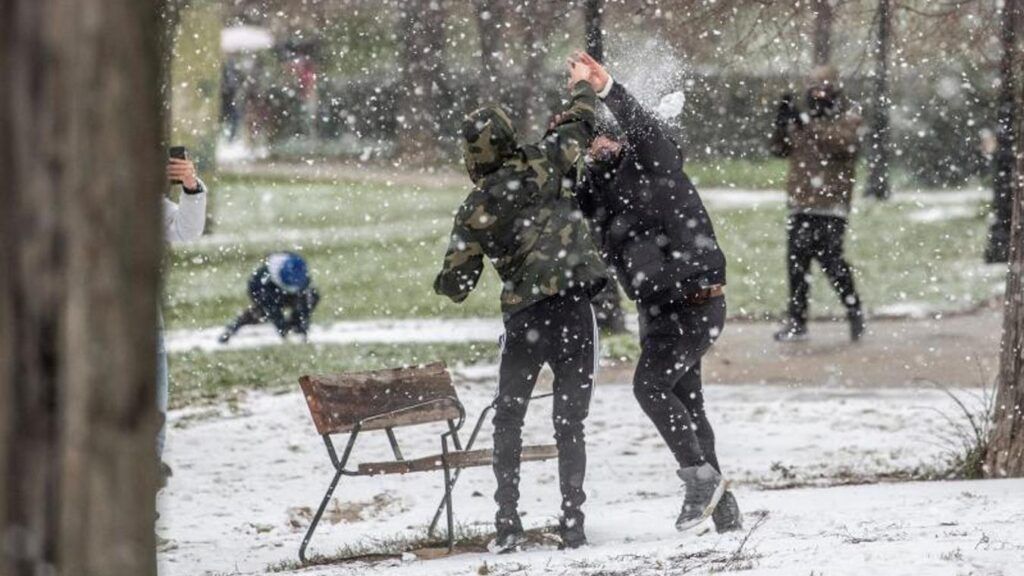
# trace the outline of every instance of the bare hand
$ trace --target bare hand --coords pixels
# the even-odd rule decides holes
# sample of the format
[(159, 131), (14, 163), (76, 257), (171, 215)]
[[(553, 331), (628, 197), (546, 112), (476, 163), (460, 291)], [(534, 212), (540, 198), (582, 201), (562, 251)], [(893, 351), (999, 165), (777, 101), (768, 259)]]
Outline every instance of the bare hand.
[(581, 81), (585, 81), (589, 83), (591, 74), (589, 68), (582, 63), (579, 59), (580, 52), (578, 52), (571, 57), (567, 59), (570, 74), (569, 81), (569, 89), (571, 90), (575, 85)]
[(166, 170), (166, 174), (169, 181), (180, 181), (183, 187), (190, 190), (196, 190), (198, 187), (198, 182), (196, 170), (194, 163), (190, 160), (186, 160), (175, 158), (170, 158)]
[(598, 62), (587, 53), (583, 52), (578, 54), (578, 61), (588, 69), (588, 81), (592, 86), (596, 92), (600, 92), (604, 90), (611, 78), (609, 74), (602, 64)]

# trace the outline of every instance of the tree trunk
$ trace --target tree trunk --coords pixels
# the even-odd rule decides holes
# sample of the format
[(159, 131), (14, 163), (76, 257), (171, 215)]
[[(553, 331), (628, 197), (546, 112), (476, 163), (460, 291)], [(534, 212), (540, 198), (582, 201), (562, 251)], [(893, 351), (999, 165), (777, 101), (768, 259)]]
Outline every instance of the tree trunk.
[[(519, 99), (518, 111), (520, 115), (517, 126), (523, 137), (527, 139), (539, 138), (545, 132), (548, 120), (552, 111), (547, 100), (547, 88), (551, 86), (552, 80), (546, 67), (549, 46), (552, 33), (556, 26), (558, 3), (541, 0), (530, 0), (519, 13), (525, 56), (520, 64)], [(553, 80), (560, 86), (564, 85), (564, 76)]]
[[(1007, 250), (1009, 263), (1004, 304), (1004, 320), (993, 429), (986, 460), (986, 473), (991, 477), (1024, 477), (1024, 277), (1024, 180), (1024, 154), (1020, 154), (1024, 147), (1021, 142), (1022, 130), (1017, 125), (1016, 136), (1016, 171), (1009, 185), (1011, 196), (1010, 204), (1011, 218)], [(1020, 64), (1014, 60), (1011, 65)], [(1007, 0), (1016, 4), (1016, 0)]]
[(891, 41), (892, 16), (890, 0), (879, 0), (877, 15), (878, 27), (875, 48), (876, 65), (874, 83), (874, 102), (872, 118), (871, 146), (868, 151), (869, 177), (865, 191), (866, 195), (880, 199), (887, 199), (890, 195), (889, 167), (890, 159), (889, 123), (889, 112), (891, 104), (889, 93), (888, 63)]
[(155, 433), (157, 428), (154, 385), (157, 291), (161, 245), (159, 192), (167, 188), (162, 173), (159, 37), (158, 5), (155, 0), (0, 0), (0, 174), (4, 174), (0, 215), (0, 359), (0, 565), (0, 575), (146, 576), (155, 574), (154, 497), (156, 485)]
[(824, 65), (830, 63), (831, 59), (832, 39), (833, 10), (830, 0), (813, 0), (811, 6), (814, 12), (813, 53), (813, 61), (815, 65)]
[(445, 36), (445, 13), (444, 3), (437, 0), (405, 0), (400, 13), (401, 69), (401, 87), (398, 97), (398, 154), (413, 163), (426, 164), (434, 163), (444, 156), (445, 148), (442, 137), (447, 115), (450, 111), (446, 86), (446, 72), (444, 58)]
[(1016, 81), (1015, 74), (1019, 61), (1018, 33), (1024, 7), (1021, 0), (1004, 0), (1001, 18), (1001, 42), (1003, 50), (1000, 66), (1000, 85), (997, 124), (997, 149), (994, 157), (993, 198), (992, 210), (993, 223), (990, 229), (984, 260), (991, 262), (1007, 262), (1012, 211), (1012, 196), (1016, 172), (1017, 142), (1015, 132), (1017, 103)]
[(507, 19), (504, 0), (473, 0), (481, 51), (481, 72), (478, 83), (478, 99), (481, 104), (492, 102), (497, 102), (507, 107), (510, 103), (509, 93), (511, 88), (506, 72), (507, 56), (504, 49), (507, 45), (507, 30), (504, 26)]
[(584, 7), (584, 16), (586, 29), (585, 34), (587, 52), (596, 60), (603, 63), (604, 59), (603, 28), (602, 24), (603, 8), (603, 0), (586, 0)]

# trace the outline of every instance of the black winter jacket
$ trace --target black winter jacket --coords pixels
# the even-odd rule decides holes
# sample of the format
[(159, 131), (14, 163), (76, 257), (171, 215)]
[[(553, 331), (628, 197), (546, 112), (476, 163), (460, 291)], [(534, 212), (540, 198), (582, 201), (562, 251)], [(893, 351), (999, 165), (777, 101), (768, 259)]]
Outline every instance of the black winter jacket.
[(621, 84), (615, 83), (604, 101), (625, 133), (627, 142), (615, 165), (593, 163), (576, 187), (576, 193), (585, 216), (590, 220), (595, 238), (607, 263), (614, 269), (628, 296), (644, 306), (667, 303), (707, 287), (726, 283), (725, 258), (717, 242), (712, 223), (694, 186), (683, 170), (683, 155), (678, 145), (668, 134), (665, 125), (640, 104)]
[(248, 293), (251, 301), (265, 319), (271, 321), (282, 336), (290, 331), (300, 334), (307, 334), (310, 326), (312, 313), (319, 301), (319, 293), (312, 285), (297, 293), (289, 293), (283, 290), (273, 282), (267, 264), (262, 264), (251, 276), (248, 283)]

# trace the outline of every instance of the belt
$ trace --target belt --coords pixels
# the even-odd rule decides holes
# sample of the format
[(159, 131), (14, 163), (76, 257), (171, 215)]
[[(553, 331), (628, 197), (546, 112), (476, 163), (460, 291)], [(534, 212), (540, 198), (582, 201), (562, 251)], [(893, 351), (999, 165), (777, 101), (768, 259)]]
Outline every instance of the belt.
[(698, 305), (703, 304), (712, 299), (723, 296), (725, 292), (725, 285), (717, 284), (688, 294), (680, 298), (678, 302), (685, 305)]

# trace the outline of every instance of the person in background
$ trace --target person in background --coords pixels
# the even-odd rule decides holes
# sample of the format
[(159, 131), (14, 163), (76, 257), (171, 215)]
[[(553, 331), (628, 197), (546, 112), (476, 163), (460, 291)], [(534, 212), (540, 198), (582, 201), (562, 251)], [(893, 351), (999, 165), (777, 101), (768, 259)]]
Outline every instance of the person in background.
[(685, 494), (675, 525), (679, 531), (693, 528), (711, 516), (718, 532), (740, 530), (742, 518), (735, 496), (727, 488), (716, 453), (714, 433), (705, 409), (700, 360), (720, 335), (725, 323), (726, 262), (700, 195), (684, 171), (684, 155), (665, 125), (620, 83), (615, 82), (603, 66), (586, 54), (581, 58), (590, 71), (590, 81), (615, 120), (617, 130), (605, 123), (589, 148), (587, 167), (574, 190), (607, 264), (614, 271), (629, 298), (636, 301), (639, 314), (641, 353), (633, 379), (634, 395), (676, 459)]
[(787, 225), (787, 258), (790, 294), (787, 314), (782, 327), (773, 337), (780, 342), (798, 341), (807, 338), (809, 274), (812, 261), (817, 260), (846, 308), (852, 341), (859, 341), (866, 330), (860, 298), (855, 288), (852, 270), (844, 256), (844, 237), (850, 210), (859, 144), (860, 116), (851, 110), (842, 92), (836, 69), (831, 66), (819, 66), (812, 73), (806, 95), (806, 112), (798, 111), (793, 95), (784, 96), (779, 106), (771, 141), (772, 154), (790, 159), (787, 188), (789, 215)]
[(434, 283), (435, 292), (461, 303), (477, 285), (487, 257), (502, 280), (501, 305), (505, 330), (502, 340), (498, 392), (494, 402), (493, 467), (496, 478), (496, 537), (487, 547), (496, 554), (517, 549), (526, 541), (518, 510), (523, 423), (540, 370), (547, 363), (554, 373), (553, 417), (558, 456), (559, 485), (562, 497), (559, 531), (564, 549), (586, 545), (583, 510), (586, 457), (584, 426), (593, 390), (598, 336), (591, 300), (604, 286), (608, 277), (567, 183), (570, 173), (577, 172), (581, 155), (592, 139), (596, 98), (583, 66), (573, 59), (570, 63), (570, 103), (561, 120), (536, 144), (519, 141), (510, 118), (499, 106), (488, 106), (470, 113), (462, 125), (464, 160), (474, 187), (456, 213), (444, 264)]
[(242, 326), (271, 322), (281, 337), (285, 338), (290, 332), (299, 335), (303, 340), (307, 339), (313, 312), (320, 300), (319, 292), (312, 285), (306, 262), (300, 255), (292, 252), (279, 252), (270, 254), (251, 276), (248, 283), (248, 294), (251, 305), (229, 324), (219, 338), (219, 342), (227, 343)]
[[(207, 189), (204, 183), (198, 177), (194, 163), (190, 159), (170, 158), (166, 168), (166, 175), (169, 182), (180, 184), (182, 192), (178, 204), (172, 201), (163, 193), (163, 215), (165, 240), (172, 245), (198, 239), (203, 233), (206, 221)], [(162, 456), (166, 438), (166, 420), (169, 392), (167, 356), (163, 335), (162, 320), (158, 336), (157, 363), (157, 405), (160, 412), (162, 421), (157, 437), (157, 453), (160, 460), (160, 476), (162, 486), (172, 474), (172, 469), (163, 461)]]

